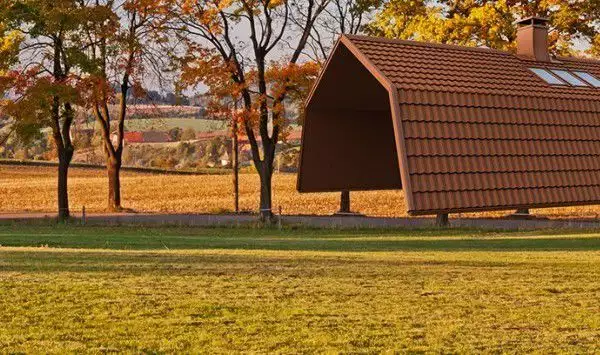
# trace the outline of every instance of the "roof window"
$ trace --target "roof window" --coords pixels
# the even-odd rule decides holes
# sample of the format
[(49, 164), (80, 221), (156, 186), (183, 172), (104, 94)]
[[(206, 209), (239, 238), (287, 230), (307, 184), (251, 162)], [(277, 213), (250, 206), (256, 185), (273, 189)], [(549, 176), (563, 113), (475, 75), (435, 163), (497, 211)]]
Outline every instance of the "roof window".
[(578, 71), (574, 71), (574, 72), (577, 76), (596, 88), (600, 88), (600, 80), (595, 77), (592, 75), (586, 72)]
[(574, 86), (589, 86), (587, 83), (580, 79), (576, 77), (576, 76), (565, 70), (556, 70), (552, 69), (551, 71), (559, 77), (570, 84)]
[(548, 71), (544, 69), (538, 68), (530, 68), (530, 70), (538, 76), (549, 84), (554, 85), (566, 85), (566, 83)]

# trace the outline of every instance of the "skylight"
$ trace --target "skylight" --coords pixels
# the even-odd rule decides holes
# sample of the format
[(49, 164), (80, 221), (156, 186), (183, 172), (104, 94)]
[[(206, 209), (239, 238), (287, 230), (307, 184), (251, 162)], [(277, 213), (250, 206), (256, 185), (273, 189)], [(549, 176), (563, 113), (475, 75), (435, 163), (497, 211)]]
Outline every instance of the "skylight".
[(574, 71), (574, 75), (575, 74), (579, 77), (584, 80), (591, 85), (597, 88), (600, 88), (600, 80), (595, 77), (592, 75), (586, 72), (576, 71)]
[(551, 71), (565, 81), (574, 86), (589, 86), (588, 84), (567, 71), (563, 70), (556, 70), (552, 69)]
[(531, 68), (529, 69), (539, 77), (548, 83), (554, 85), (565, 85), (567, 84), (546, 70), (538, 68)]

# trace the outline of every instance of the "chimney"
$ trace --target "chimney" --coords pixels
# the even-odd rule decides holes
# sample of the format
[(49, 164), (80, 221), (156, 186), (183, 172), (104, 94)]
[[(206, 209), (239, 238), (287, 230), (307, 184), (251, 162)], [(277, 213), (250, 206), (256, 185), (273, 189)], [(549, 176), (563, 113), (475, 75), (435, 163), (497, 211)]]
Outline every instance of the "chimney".
[(517, 22), (518, 27), (517, 34), (517, 55), (524, 56), (539, 61), (550, 62), (551, 58), (548, 49), (548, 34), (549, 30), (548, 25), (549, 20), (547, 18), (535, 17), (530, 17)]

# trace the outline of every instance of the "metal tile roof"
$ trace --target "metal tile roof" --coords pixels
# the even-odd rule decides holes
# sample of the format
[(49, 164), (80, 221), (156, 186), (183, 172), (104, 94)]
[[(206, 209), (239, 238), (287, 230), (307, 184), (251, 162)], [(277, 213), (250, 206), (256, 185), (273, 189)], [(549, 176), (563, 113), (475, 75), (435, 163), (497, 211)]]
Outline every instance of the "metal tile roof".
[(600, 203), (600, 89), (549, 85), (530, 71), (530, 67), (587, 71), (600, 79), (600, 61), (566, 58), (559, 58), (550, 63), (531, 61), (507, 52), (494, 50), (346, 35), (342, 42), (359, 52), (397, 91), (397, 100), (402, 149), (405, 155), (403, 182), (410, 214), (449, 213), (527, 207), (548, 207)]

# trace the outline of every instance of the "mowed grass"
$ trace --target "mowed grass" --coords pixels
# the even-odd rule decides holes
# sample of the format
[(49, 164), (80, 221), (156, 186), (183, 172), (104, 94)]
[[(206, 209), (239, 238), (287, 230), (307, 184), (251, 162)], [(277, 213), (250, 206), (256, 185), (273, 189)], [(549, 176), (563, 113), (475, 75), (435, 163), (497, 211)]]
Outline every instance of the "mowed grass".
[[(233, 190), (230, 175), (207, 175), (189, 176), (123, 172), (122, 177), (122, 196), (123, 206), (139, 212), (174, 213), (212, 213), (227, 212), (233, 210)], [(0, 166), (0, 213), (27, 212), (56, 212), (56, 167)], [(317, 193), (301, 194), (296, 191), (296, 174), (275, 174), (273, 182), (273, 203), (275, 210), (282, 209), (283, 214), (311, 214), (330, 215), (339, 209), (339, 193)], [(106, 207), (108, 184), (104, 169), (95, 170), (71, 168), (69, 178), (69, 192), (71, 208), (74, 213), (80, 213), (84, 205), (88, 212), (104, 212)], [(384, 191), (351, 192), (352, 210), (371, 216), (403, 217), (407, 215), (403, 192), (398, 190)], [(242, 210), (257, 211), (260, 188), (258, 176), (254, 173), (245, 173), (240, 175), (240, 206)], [(566, 218), (598, 218), (600, 206), (579, 206), (579, 207), (532, 210), (533, 213), (544, 216)], [(510, 211), (462, 214), (463, 217), (497, 217), (507, 215)]]
[(284, 352), (401, 352), (592, 353), (600, 351), (600, 232), (560, 235), (553, 233), (499, 233), (464, 230), (364, 231), (239, 229), (54, 227), (7, 225), (0, 227), (0, 327), (0, 348), (2, 352), (53, 353), (78, 352)]

